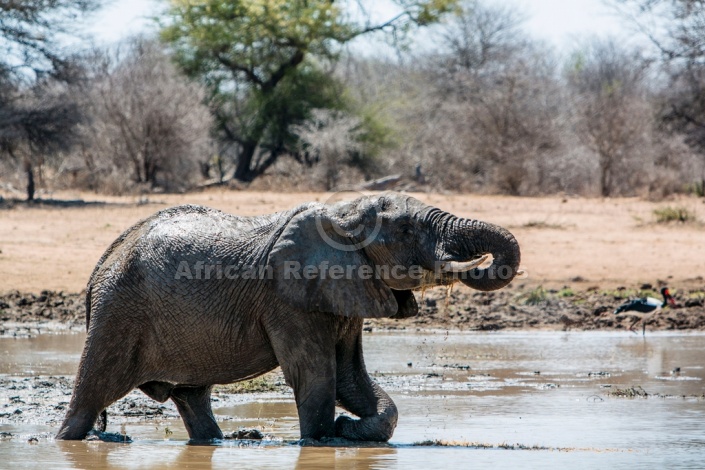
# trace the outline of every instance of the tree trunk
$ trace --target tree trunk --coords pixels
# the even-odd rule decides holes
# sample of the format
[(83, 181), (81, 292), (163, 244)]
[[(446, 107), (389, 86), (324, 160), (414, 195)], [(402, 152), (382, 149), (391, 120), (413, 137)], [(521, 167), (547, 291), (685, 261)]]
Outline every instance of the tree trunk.
[(259, 142), (257, 142), (251, 140), (242, 144), (242, 147), (239, 153), (234, 176), (237, 180), (244, 181), (251, 181), (253, 176), (251, 168), (251, 164)]
[(146, 158), (145, 157), (144, 168), (145, 183), (148, 183), (150, 188), (154, 188), (156, 185), (156, 180), (157, 166), (155, 162), (150, 159)]
[(27, 179), (27, 185), (26, 189), (27, 197), (27, 201), (30, 202), (34, 200), (35, 192), (35, 184), (34, 179), (33, 168), (32, 164), (30, 160), (25, 160), (24, 167), (26, 173)]
[(602, 154), (600, 157), (600, 188), (602, 197), (608, 197), (612, 195), (613, 188), (612, 187), (612, 171), (614, 158), (612, 155)]

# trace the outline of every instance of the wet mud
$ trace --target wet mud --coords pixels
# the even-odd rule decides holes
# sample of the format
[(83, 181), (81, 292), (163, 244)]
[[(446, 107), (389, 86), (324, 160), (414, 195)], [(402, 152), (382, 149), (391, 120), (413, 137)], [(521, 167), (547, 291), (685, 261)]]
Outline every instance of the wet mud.
[[(46, 426), (57, 429), (63, 419), (72, 393), (74, 378), (70, 376), (54, 376), (14, 377), (0, 377), (0, 424), (10, 424), (19, 425), (31, 423), (35, 426)], [(107, 408), (108, 428), (114, 431), (118, 422), (123, 429), (126, 424), (152, 424), (158, 428), (162, 425), (165, 437), (169, 437), (170, 433), (167, 423), (181, 420), (176, 408), (170, 400), (164, 403), (156, 402), (136, 389)], [(233, 407), (252, 399), (277, 397), (283, 399), (293, 399), (293, 394), (288, 387), (281, 387), (279, 392), (261, 393), (257, 396), (234, 393), (222, 393), (217, 390), (213, 393), (212, 402), (214, 409)], [(260, 440), (267, 438), (259, 429), (242, 429), (233, 423), (229, 430), (227, 423), (222, 427), (227, 439)], [(126, 434), (112, 432), (102, 433), (94, 432), (87, 439), (109, 442), (131, 442), (131, 437)], [(21, 438), (22, 434), (7, 432), (0, 435), (0, 439)], [(52, 437), (53, 434), (29, 434), (29, 437), (42, 438)], [(220, 417), (224, 422), (228, 421), (227, 417)]]
[(24, 337), (49, 331), (78, 329), (85, 331), (85, 292), (79, 293), (72, 293), (48, 291), (43, 291), (39, 294), (23, 293), (13, 291), (0, 296), (0, 336), (15, 336)]

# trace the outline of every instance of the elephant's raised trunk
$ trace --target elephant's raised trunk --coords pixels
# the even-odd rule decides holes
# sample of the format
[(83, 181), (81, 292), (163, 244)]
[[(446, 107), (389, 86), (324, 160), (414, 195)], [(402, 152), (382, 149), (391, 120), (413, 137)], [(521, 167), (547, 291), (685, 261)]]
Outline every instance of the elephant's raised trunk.
[(486, 263), (478, 264), (479, 267), (458, 273), (457, 277), (465, 284), (474, 289), (485, 291), (497, 290), (507, 285), (518, 273), (521, 256), (518, 243), (514, 236), (504, 228), (491, 224), (475, 220), (455, 219), (449, 226), (453, 232), (446, 238), (445, 251), (457, 261), (478, 260), (485, 255), (490, 254), (493, 258), (491, 266), (486, 267)]

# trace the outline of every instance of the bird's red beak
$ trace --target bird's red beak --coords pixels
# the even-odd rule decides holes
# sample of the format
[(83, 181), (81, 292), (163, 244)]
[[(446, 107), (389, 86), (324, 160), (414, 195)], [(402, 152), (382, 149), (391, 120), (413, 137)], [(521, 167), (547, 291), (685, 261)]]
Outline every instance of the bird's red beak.
[(676, 306), (676, 303), (669, 290), (667, 288), (665, 291), (665, 295), (670, 305), (674, 307)]

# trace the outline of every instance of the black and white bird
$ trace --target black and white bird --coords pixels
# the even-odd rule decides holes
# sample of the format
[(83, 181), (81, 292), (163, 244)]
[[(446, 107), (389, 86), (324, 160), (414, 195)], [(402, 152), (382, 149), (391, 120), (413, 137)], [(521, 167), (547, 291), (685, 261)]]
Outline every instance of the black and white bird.
[(627, 313), (628, 315), (636, 317), (635, 321), (628, 327), (632, 332), (634, 327), (639, 321), (642, 321), (642, 334), (645, 335), (646, 320), (650, 318), (664, 307), (669, 305), (675, 308), (676, 304), (667, 287), (663, 287), (660, 291), (663, 297), (663, 301), (652, 297), (644, 297), (626, 302), (618, 307), (613, 314)]

